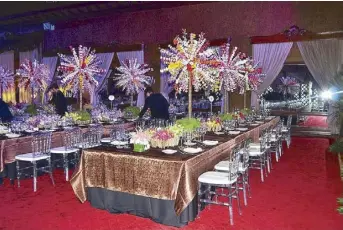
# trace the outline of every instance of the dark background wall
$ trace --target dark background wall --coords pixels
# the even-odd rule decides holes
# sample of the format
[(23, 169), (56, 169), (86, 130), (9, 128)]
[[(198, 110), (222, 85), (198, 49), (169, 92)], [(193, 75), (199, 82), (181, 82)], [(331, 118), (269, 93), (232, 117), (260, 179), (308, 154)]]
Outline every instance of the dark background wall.
[[(56, 30), (45, 34), (45, 49), (50, 50), (64, 48), (70, 45), (89, 44), (95, 47), (111, 43), (116, 44), (145, 44), (145, 61), (154, 68), (154, 75), (156, 79), (155, 88), (159, 90), (159, 55), (158, 46), (170, 43), (176, 34), (180, 34), (182, 27), (193, 33), (205, 32), (206, 36), (209, 40), (232, 37), (232, 44), (239, 47), (241, 51), (251, 54), (250, 36), (270, 35), (282, 32), (290, 26), (295, 25), (313, 32), (336, 31), (343, 30), (342, 16), (343, 2), (326, 2), (217, 2), (183, 6), (172, 8), (150, 10), (138, 12), (118, 13), (109, 16), (71, 22), (56, 25)], [(302, 62), (300, 53), (294, 46), (286, 62)], [(242, 107), (243, 97), (236, 94), (231, 95), (230, 105), (236, 107)], [(249, 94), (246, 101), (250, 102)]]

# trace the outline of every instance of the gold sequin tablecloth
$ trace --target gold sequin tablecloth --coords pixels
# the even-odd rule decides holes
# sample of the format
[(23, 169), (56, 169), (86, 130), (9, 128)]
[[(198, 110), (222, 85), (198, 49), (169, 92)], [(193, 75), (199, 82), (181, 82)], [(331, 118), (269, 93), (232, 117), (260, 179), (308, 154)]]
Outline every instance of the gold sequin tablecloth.
[(197, 155), (187, 155), (179, 153), (172, 155), (163, 154), (160, 149), (151, 149), (142, 153), (135, 153), (130, 150), (118, 149), (103, 146), (83, 151), (80, 162), (71, 179), (71, 184), (76, 195), (82, 203), (87, 200), (87, 187), (105, 188), (109, 190), (165, 200), (175, 200), (175, 211), (178, 216), (184, 210), (197, 194), (198, 178), (202, 173), (213, 169), (214, 165), (220, 161), (228, 157), (233, 147), (248, 138), (252, 138), (257, 142), (261, 130), (273, 126), (279, 121), (279, 116), (273, 119), (232, 138), (225, 135), (219, 136), (211, 135), (207, 135), (206, 139), (218, 140), (220, 144), (212, 148), (205, 149), (205, 151)]
[[(25, 136), (17, 138), (1, 140), (0, 159), (0, 172), (2, 172), (4, 168), (4, 164), (6, 164), (11, 163), (15, 161), (15, 156), (19, 154), (22, 154), (31, 152), (32, 146), (32, 138), (30, 135), (26, 136)], [(51, 144), (52, 148), (56, 147), (60, 147), (63, 146), (63, 137), (64, 131), (57, 131), (52, 133), (52, 140)], [(134, 128), (134, 124), (135, 123), (131, 122), (129, 123), (125, 123), (124, 128), (130, 129)], [(108, 134), (109, 127), (113, 127), (113, 125), (107, 125), (103, 127), (105, 128), (104, 132)], [(87, 131), (87, 127), (82, 130)]]

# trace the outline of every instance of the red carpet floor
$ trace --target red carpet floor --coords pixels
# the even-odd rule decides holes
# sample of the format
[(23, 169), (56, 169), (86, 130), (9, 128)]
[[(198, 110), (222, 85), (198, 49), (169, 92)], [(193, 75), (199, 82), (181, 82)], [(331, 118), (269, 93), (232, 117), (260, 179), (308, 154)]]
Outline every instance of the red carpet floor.
[[(243, 208), (243, 215), (239, 216), (236, 211), (234, 218), (235, 224), (232, 228), (229, 224), (228, 211), (226, 207), (216, 206), (209, 206), (201, 213), (200, 218), (181, 229), (208, 230), (212, 229), (273, 230), (343, 230), (343, 217), (336, 212), (336, 198), (341, 195), (343, 185), (339, 177), (339, 169), (336, 155), (326, 152), (329, 143), (327, 139), (299, 138), (293, 138), (291, 148), (286, 150), (279, 163), (274, 163), (274, 168), (264, 183), (260, 183), (259, 172), (254, 170), (251, 174), (252, 198), (248, 200), (248, 206)], [(22, 188), (10, 187), (8, 179), (0, 189), (0, 229), (45, 229), (83, 230), (90, 229), (136, 229), (142, 230), (177, 229), (160, 225), (148, 219), (133, 216), (126, 214), (117, 215), (92, 208), (89, 203), (81, 204), (74, 195), (70, 185), (64, 181), (62, 171), (55, 171), (56, 188), (52, 186), (48, 177), (43, 176), (38, 179), (38, 193), (32, 193), (32, 180), (28, 179), (22, 181)]]
[(327, 117), (325, 116), (307, 116), (307, 118), (303, 123), (299, 124), (300, 126), (309, 127), (315, 127), (328, 128), (328, 125), (326, 121), (327, 121)]

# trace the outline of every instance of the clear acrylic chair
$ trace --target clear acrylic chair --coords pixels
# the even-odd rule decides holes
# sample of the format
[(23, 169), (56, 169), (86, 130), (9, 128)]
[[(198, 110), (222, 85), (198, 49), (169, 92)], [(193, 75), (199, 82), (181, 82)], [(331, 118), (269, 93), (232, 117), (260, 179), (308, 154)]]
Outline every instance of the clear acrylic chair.
[[(240, 156), (239, 167), (238, 174), (239, 172), (238, 185), (238, 189), (243, 191), (243, 197), (245, 206), (247, 206), (247, 192), (249, 197), (251, 197), (249, 178), (249, 151), (248, 147), (249, 145), (252, 141), (253, 140), (249, 139), (241, 143), (238, 149), (239, 149), (238, 153)], [(215, 170), (218, 171), (225, 172), (229, 171), (229, 165), (230, 165), (228, 160), (224, 160), (215, 165)]]
[(259, 145), (258, 147), (250, 144), (249, 147), (249, 168), (252, 169), (259, 169), (261, 173), (261, 181), (264, 182), (264, 172), (266, 177), (267, 175), (267, 171), (268, 171), (267, 167), (269, 164), (269, 162), (267, 158), (267, 154), (266, 141), (267, 137), (266, 133), (263, 133), (260, 139)]
[[(69, 165), (71, 162), (74, 166), (75, 165), (77, 164), (79, 160), (79, 156), (80, 152), (78, 147), (80, 142), (81, 129), (77, 127), (65, 130), (63, 137), (63, 140), (64, 146), (50, 149), (51, 154), (55, 154), (62, 155), (64, 172), (66, 181), (69, 181)], [(70, 155), (74, 157), (72, 159), (68, 159)], [(60, 162), (60, 159), (56, 160)]]
[[(53, 185), (55, 185), (52, 173), (51, 158), (50, 153), (52, 132), (39, 132), (32, 135), (32, 152), (30, 153), (22, 154), (15, 156), (16, 164), (18, 184), (18, 187), (20, 187), (20, 176), (22, 175), (22, 171), (26, 169), (33, 168), (33, 189), (35, 193), (37, 189), (37, 171), (41, 171), (49, 173), (51, 180)], [(21, 168), (20, 165), (20, 161), (26, 162), (32, 164), (32, 166)], [(47, 161), (48, 165), (40, 167), (37, 166), (37, 162), (44, 160)]]
[[(233, 206), (232, 199), (235, 198), (237, 199), (239, 214), (241, 215), (239, 192), (237, 183), (239, 168), (239, 164), (240, 156), (238, 153), (238, 148), (234, 148), (231, 153), (231, 157), (228, 162), (228, 166), (229, 170), (227, 172), (211, 171), (203, 173), (198, 179), (198, 215), (200, 214), (202, 203), (229, 206), (229, 212), (230, 224), (233, 225)], [(228, 202), (224, 202), (218, 201), (218, 196), (223, 196), (228, 198)], [(223, 188), (228, 190), (228, 193), (219, 192), (218, 188)], [(214, 190), (210, 189), (214, 186)]]

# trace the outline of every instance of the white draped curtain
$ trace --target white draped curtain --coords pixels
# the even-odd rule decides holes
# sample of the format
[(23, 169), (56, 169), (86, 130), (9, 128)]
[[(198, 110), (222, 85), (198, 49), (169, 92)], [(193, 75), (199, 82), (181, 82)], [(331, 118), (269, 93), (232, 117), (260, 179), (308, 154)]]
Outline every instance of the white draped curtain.
[[(15, 73), (14, 68), (14, 51), (9, 51), (0, 54), (0, 66), (4, 67), (6, 69)], [(11, 88), (7, 89), (3, 89), (2, 95), (1, 96), (4, 101), (7, 102), (15, 103), (16, 102), (15, 93), (15, 86), (13, 83), (13, 86)]]
[[(52, 57), (43, 57), (42, 59), (42, 63), (46, 65), (48, 67), (49, 71), (49, 79), (47, 83), (48, 86), (48, 88), (51, 83), (54, 77), (56, 70), (58, 58), (59, 57), (56, 56)], [(46, 102), (47, 98), (44, 92), (44, 102)]]
[(98, 85), (94, 90), (93, 95), (89, 95), (92, 97), (90, 98), (92, 106), (96, 106), (99, 101), (99, 93), (103, 88), (106, 84), (108, 78), (112, 71), (110, 70), (109, 69), (111, 65), (113, 58), (114, 54), (113, 52), (111, 53), (98, 53), (97, 56), (99, 60), (100, 60), (102, 64), (101, 64), (100, 68), (104, 69), (104, 73), (101, 75), (99, 75), (95, 76), (98, 81)]
[[(139, 64), (144, 64), (144, 49), (137, 51), (132, 51), (118, 52), (117, 55), (120, 62), (121, 63), (125, 61), (125, 60), (136, 59)], [(137, 100), (137, 106), (140, 107), (144, 106), (145, 98), (144, 91), (140, 91), (142, 92), (139, 92)]]
[(253, 59), (255, 63), (259, 65), (263, 70), (265, 77), (263, 82), (258, 88), (256, 92), (252, 91), (251, 96), (251, 106), (257, 107), (258, 105), (257, 100), (259, 95), (265, 91), (272, 83), (278, 75), (283, 67), (285, 61), (288, 55), (293, 44), (293, 42), (286, 42), (284, 43), (275, 43), (257, 44), (253, 44)]
[[(334, 82), (334, 78), (339, 74), (341, 74), (343, 62), (343, 40), (339, 39), (320, 39), (322, 40), (305, 41), (301, 42), (297, 42), (300, 51), (304, 61), (310, 72), (322, 90), (328, 90), (331, 83), (341, 84), (338, 82)], [(334, 114), (335, 114), (338, 107), (333, 107), (331, 104), (329, 107), (329, 112), (327, 120), (331, 133), (335, 134), (339, 134), (339, 125), (337, 125), (339, 122)]]

